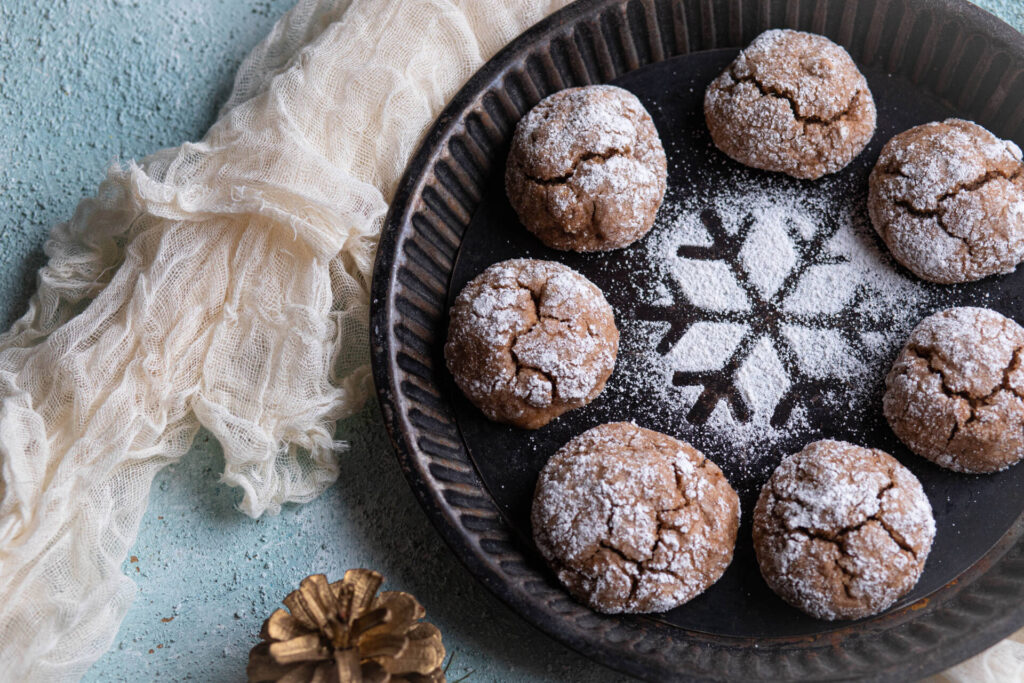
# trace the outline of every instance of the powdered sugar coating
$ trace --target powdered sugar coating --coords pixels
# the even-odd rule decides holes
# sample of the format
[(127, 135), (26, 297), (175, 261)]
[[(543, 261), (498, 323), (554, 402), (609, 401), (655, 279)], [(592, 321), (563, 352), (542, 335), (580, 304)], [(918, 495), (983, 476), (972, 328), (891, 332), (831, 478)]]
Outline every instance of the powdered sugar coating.
[(783, 599), (818, 619), (855, 619), (879, 613), (909, 591), (919, 579), (936, 533), (931, 506), (917, 478), (897, 461), (881, 450), (864, 448), (845, 442), (825, 440), (811, 443), (800, 452), (784, 459), (764, 486), (755, 509), (753, 535), (758, 561), (766, 582)]
[(945, 310), (923, 320), (911, 334), (886, 380), (887, 389), (883, 402), (884, 413), (895, 433), (916, 453), (944, 467), (957, 471), (983, 473), (1004, 469), (1024, 459), (1024, 369), (1020, 366), (1024, 349), (1024, 328), (997, 312), (982, 308), (960, 307)]
[(731, 561), (740, 516), (739, 499), (719, 468), (688, 444), (627, 422), (597, 426), (572, 439), (547, 462), (538, 479), (532, 514), (534, 537), (538, 548), (573, 595), (597, 611), (608, 613), (664, 612), (688, 601), (717, 581)]
[(773, 29), (760, 34), (707, 89), (704, 106), (707, 125), (717, 147), (732, 158), (746, 165), (808, 179), (815, 179), (843, 168), (862, 151), (875, 132), (876, 110), (867, 82), (845, 50), (823, 36), (789, 30)]
[(554, 262), (518, 258), (492, 265), (464, 287), (451, 309), (445, 359), (461, 391), (491, 419), (534, 430), (568, 410), (587, 404), (600, 394), (614, 367), (619, 337), (612, 310), (599, 289), (576, 271)]
[(633, 94), (614, 86), (600, 85), (562, 90), (540, 101), (517, 125), (506, 168), (506, 192), (521, 221), (547, 245), (561, 250), (600, 251), (623, 247), (642, 237), (650, 229), (667, 187), (667, 163), (662, 144), (649, 114)]
[(918, 126), (893, 137), (884, 147), (869, 180), (869, 211), (873, 225), (899, 262), (923, 279), (943, 283), (967, 282), (998, 273), (1011, 272), (1024, 257), (1024, 168), (1021, 151), (1013, 142), (1001, 140), (979, 125), (958, 118)]

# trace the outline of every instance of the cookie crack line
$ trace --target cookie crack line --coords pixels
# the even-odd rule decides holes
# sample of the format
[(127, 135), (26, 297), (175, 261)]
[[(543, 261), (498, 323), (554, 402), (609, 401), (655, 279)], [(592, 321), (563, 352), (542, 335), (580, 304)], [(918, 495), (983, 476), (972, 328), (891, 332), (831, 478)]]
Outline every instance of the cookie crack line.
[(1024, 351), (1024, 347), (1014, 347), (1009, 364), (1002, 369), (1002, 379), (990, 392), (982, 396), (974, 397), (967, 391), (956, 390), (950, 387), (944, 372), (940, 369), (933, 366), (934, 351), (917, 345), (909, 345), (906, 350), (912, 355), (926, 362), (930, 371), (940, 377), (943, 393), (952, 398), (959, 398), (965, 400), (972, 408), (983, 407), (986, 402), (995, 396), (1001, 391), (1008, 391), (1018, 398), (1024, 399), (1023, 395), (1014, 388), (1010, 380), (1010, 374), (1021, 367), (1021, 355)]
[[(932, 367), (933, 352), (918, 346), (909, 346), (907, 350), (912, 355), (926, 362), (930, 372), (939, 376), (942, 393), (947, 397), (959, 399), (967, 403), (970, 410), (970, 416), (961, 423), (960, 419), (955, 420), (946, 441), (947, 448), (962, 428), (970, 425), (978, 420), (978, 410), (986, 406), (990, 400), (1003, 391), (1007, 391), (1019, 399), (1024, 400), (1024, 396), (1011, 385), (1010, 374), (1021, 367), (1021, 355), (1024, 351), (1024, 347), (1018, 347), (1014, 349), (1010, 363), (1002, 371), (1002, 380), (986, 395), (974, 398), (968, 392), (953, 390), (948, 384), (944, 373), (939, 369)], [(958, 459), (958, 453), (945, 453), (954, 460)]]
[(595, 556), (603, 550), (607, 550), (620, 558), (625, 563), (635, 568), (635, 573), (628, 572), (623, 572), (630, 579), (630, 590), (626, 601), (631, 602), (635, 600), (639, 584), (640, 575), (643, 571), (642, 566), (637, 562), (630, 559), (618, 549), (611, 545), (606, 541), (603, 540), (599, 542), (598, 548), (595, 552)]
[(550, 178), (544, 178), (532, 175), (523, 171), (523, 176), (528, 180), (539, 185), (560, 185), (566, 183), (574, 177), (582, 164), (588, 161), (601, 160), (602, 164), (616, 157), (634, 158), (629, 148), (623, 149), (613, 148), (603, 153), (592, 152), (580, 155), (574, 162), (569, 172), (559, 176), (554, 176)]
[[(974, 258), (974, 253), (975, 245), (966, 237), (956, 234), (950, 230), (943, 219), (945, 212), (940, 209), (930, 210), (922, 210), (915, 207), (907, 200), (901, 199), (893, 199), (892, 204), (903, 209), (908, 213), (920, 218), (934, 218), (937, 226), (946, 234), (950, 237), (960, 242), (966, 249), (971, 258)], [(891, 221), (884, 224), (885, 236), (887, 239), (891, 232), (892, 226)]]
[[(651, 572), (668, 574), (678, 581), (684, 587), (688, 585), (690, 580), (668, 566), (661, 568), (653, 568), (648, 565), (654, 560), (654, 556), (666, 528), (674, 529), (658, 519), (654, 542), (643, 559), (632, 559), (607, 539), (599, 539), (593, 552), (579, 564), (585, 565), (591, 562), (603, 550), (607, 550), (620, 559), (624, 565), (632, 567), (636, 574), (625, 572), (632, 582), (627, 601), (635, 601), (641, 577)], [(588, 579), (595, 579), (581, 568), (568, 563), (560, 561), (556, 563), (560, 569)], [(609, 538), (614, 535), (614, 511), (622, 505), (609, 500), (610, 510), (605, 523)], [(681, 507), (656, 510), (659, 515), (666, 512), (674, 512), (686, 510), (695, 504), (685, 499)]]
[(559, 398), (557, 381), (553, 374), (532, 365), (521, 360), (514, 349), (520, 337), (528, 334), (545, 319), (549, 319), (564, 322), (552, 316), (542, 316), (540, 312), (541, 306), (540, 295), (534, 292), (531, 288), (518, 285), (519, 288), (524, 289), (529, 293), (534, 309), (534, 322), (525, 330), (515, 333), (512, 337), (508, 349), (509, 353), (516, 368), (516, 372), (510, 380), (510, 384), (515, 382), (520, 370), (525, 369), (532, 370), (540, 374), (552, 385), (552, 402)]
[[(841, 557), (832, 563), (836, 567), (849, 579), (862, 578), (861, 574), (850, 570), (839, 561), (844, 558), (851, 558), (856, 557), (846, 549), (847, 535), (860, 530), (867, 524), (872, 521), (877, 523), (902, 552), (909, 554), (915, 561), (919, 561), (917, 553), (901, 539), (894, 535), (890, 530), (889, 526), (876, 517), (867, 517), (862, 523), (845, 528), (833, 536), (821, 531), (805, 527), (794, 527), (786, 531), (797, 534), (812, 540), (818, 540), (835, 546)], [(847, 584), (844, 580), (844, 587), (848, 588)]]
[[(625, 602), (630, 603), (635, 602), (640, 586), (640, 581), (646, 573), (650, 572), (670, 575), (685, 588), (691, 580), (669, 567), (654, 569), (647, 567), (644, 562), (632, 561), (619, 550), (605, 541), (601, 541), (595, 550), (583, 563), (589, 562), (604, 549), (619, 557), (623, 562), (635, 568), (635, 574), (624, 572), (630, 580), (630, 592)], [(557, 573), (566, 572), (586, 580), (592, 581), (599, 577), (590, 574), (581, 569), (556, 559), (552, 559), (551, 562)]]
[[(626, 572), (630, 579), (631, 585), (627, 601), (633, 601), (639, 586), (639, 576), (643, 571), (642, 560), (638, 561), (629, 558), (619, 549), (611, 545), (609, 540), (601, 539), (598, 543), (598, 548), (595, 554), (599, 553), (602, 548), (606, 549), (618, 556), (623, 562), (634, 567), (636, 571), (636, 575)], [(614, 515), (615, 511), (618, 506), (613, 501), (609, 501), (610, 505), (609, 513), (606, 519), (606, 527), (609, 539), (614, 536)]]
[[(843, 548), (841, 542), (821, 535), (809, 529), (802, 527), (795, 527), (789, 531), (803, 536), (811, 540), (819, 540), (830, 544), (837, 547), (843, 557), (851, 557)], [(846, 596), (851, 599), (856, 601), (856, 597), (851, 593), (850, 584), (852, 579), (860, 578), (860, 575), (852, 572), (837, 560), (831, 563), (839, 570), (843, 577), (842, 585)]]
[(884, 494), (896, 488), (895, 475), (891, 467), (889, 470), (889, 483), (880, 489), (876, 495), (880, 511), (865, 521), (873, 520), (880, 524), (894, 542), (904, 550), (908, 552), (918, 561), (918, 553), (906, 540), (904, 536), (891, 526), (889, 522), (882, 517), (882, 507)]
[[(1024, 177), (1024, 164), (1020, 164), (1015, 172), (1007, 174), (998, 169), (987, 170), (984, 174), (971, 181), (958, 183), (945, 192), (937, 196), (936, 201), (937, 206), (946, 200), (964, 191), (971, 192), (980, 189), (992, 181), (1001, 178), (1013, 182)], [(882, 173), (892, 176), (897, 176), (912, 181), (917, 180), (898, 167), (894, 169), (889, 165), (880, 169)], [(941, 209), (921, 209), (913, 208), (913, 211), (923, 215), (934, 216), (939, 214)], [(893, 200), (897, 202), (907, 200)]]
[(792, 96), (784, 91), (766, 86), (754, 75), (740, 77), (735, 74), (734, 70), (730, 68), (729, 75), (735, 82), (730, 90), (740, 83), (750, 83), (756, 87), (762, 96), (783, 100), (787, 102), (794, 118), (805, 126), (809, 124), (830, 125), (848, 116), (852, 111), (863, 88), (858, 88), (851, 96), (844, 109), (831, 118), (824, 118), (813, 116), (802, 116), (798, 114), (796, 102)]
[[(817, 539), (837, 545), (845, 557), (849, 555), (843, 547), (845, 542), (844, 537), (851, 533), (861, 530), (866, 524), (872, 521), (877, 522), (900, 549), (911, 554), (914, 559), (918, 559), (917, 551), (905, 541), (902, 535), (895, 533), (888, 523), (881, 515), (881, 499), (884, 493), (896, 487), (895, 481), (890, 477), (889, 483), (877, 492), (876, 497), (879, 503), (879, 512), (866, 517), (862, 521), (852, 525), (846, 526), (834, 532), (803, 526), (794, 526), (785, 530), (803, 534), (809, 538)], [(805, 509), (805, 504), (800, 500), (780, 495), (773, 490), (772, 495), (777, 501), (795, 504)]]
[[(972, 258), (974, 257), (974, 244), (967, 238), (951, 232), (944, 221), (946, 211), (941, 206), (943, 202), (958, 195), (962, 192), (972, 192), (982, 188), (990, 182), (999, 178), (1014, 182), (1024, 177), (1024, 164), (1011, 174), (1003, 173), (997, 169), (988, 171), (977, 179), (964, 183), (960, 183), (937, 197), (935, 209), (921, 209), (913, 205), (911, 201), (900, 198), (891, 198), (892, 204), (901, 208), (910, 214), (922, 218), (935, 218), (937, 224), (946, 234), (962, 243)], [(885, 167), (881, 169), (882, 173), (892, 176), (896, 176), (911, 180), (915, 180), (898, 168)], [(886, 236), (891, 232), (891, 221), (887, 221), (884, 226)]]

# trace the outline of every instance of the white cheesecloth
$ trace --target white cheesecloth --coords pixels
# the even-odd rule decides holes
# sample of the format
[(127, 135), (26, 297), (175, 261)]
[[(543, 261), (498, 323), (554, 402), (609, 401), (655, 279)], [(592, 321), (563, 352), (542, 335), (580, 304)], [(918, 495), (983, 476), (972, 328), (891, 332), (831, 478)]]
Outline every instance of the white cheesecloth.
[[(209, 430), (224, 447), (224, 481), (244, 489), (241, 510), (252, 517), (316, 497), (337, 478), (335, 421), (360, 409), (371, 390), (368, 363), (368, 292), (373, 255), (388, 203), (412, 151), (443, 106), (482, 63), (517, 35), (568, 0), (301, 0), (242, 63), (230, 98), (205, 138), (110, 170), (95, 197), (81, 202), (71, 220), (55, 227), (45, 249), (49, 258), (27, 312), (0, 341), (0, 679), (45, 681), (77, 679), (109, 647), (136, 589), (119, 569), (136, 536), (154, 474), (186, 453), (201, 426)], [(1019, 645), (1006, 641), (1012, 652), (984, 665), (1024, 675)]]
[(470, 0), (304, 0), (284, 16), (241, 66), (229, 100), (205, 138), (111, 170), (95, 197), (82, 202), (69, 222), (56, 226), (45, 248), (49, 258), (27, 312), (0, 341), (0, 671), (6, 680), (65, 680), (78, 678), (109, 647), (136, 589), (120, 567), (135, 538), (156, 471), (184, 455), (201, 425), (223, 445), (226, 482), (243, 488), (242, 511), (253, 516), (316, 497), (337, 478), (335, 421), (361, 408), (371, 389), (368, 366), (368, 286), (378, 234), (393, 190), (421, 135), (460, 86), (492, 53), (565, 1), (485, 2)]

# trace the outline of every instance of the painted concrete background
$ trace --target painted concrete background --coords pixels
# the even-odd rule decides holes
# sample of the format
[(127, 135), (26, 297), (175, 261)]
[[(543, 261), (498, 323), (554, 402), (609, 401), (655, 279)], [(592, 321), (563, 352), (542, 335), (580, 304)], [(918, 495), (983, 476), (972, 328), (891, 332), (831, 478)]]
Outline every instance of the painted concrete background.
[[(453, 656), (448, 680), (491, 681), (610, 681), (622, 678), (575, 655), (532, 629), (479, 586), (442, 543), (415, 501), (394, 459), (375, 406), (339, 425), (339, 437), (351, 441), (351, 451), (342, 456), (340, 482), (309, 505), (287, 507), (280, 516), (251, 520), (235, 510), (239, 493), (217, 482), (223, 463), (217, 444), (202, 433), (189, 457), (158, 475), (140, 533), (124, 570), (137, 581), (138, 595), (110, 651), (89, 672), (86, 680), (243, 680), (246, 659), (262, 621), (304, 576), (318, 571), (338, 579), (346, 568), (366, 566), (382, 572), (388, 579), (385, 588), (410, 591), (420, 598)], [(79, 199), (93, 192), (112, 158), (139, 158), (155, 149), (200, 138), (227, 96), (237, 64), (293, 0), (61, 0), (39, 4), (33, 0), (1, 0), (0, 5), (0, 325), (6, 326), (23, 311), (42, 257), (42, 244), (51, 225), (70, 216)], [(980, 4), (1024, 30), (1024, 0), (982, 0)]]

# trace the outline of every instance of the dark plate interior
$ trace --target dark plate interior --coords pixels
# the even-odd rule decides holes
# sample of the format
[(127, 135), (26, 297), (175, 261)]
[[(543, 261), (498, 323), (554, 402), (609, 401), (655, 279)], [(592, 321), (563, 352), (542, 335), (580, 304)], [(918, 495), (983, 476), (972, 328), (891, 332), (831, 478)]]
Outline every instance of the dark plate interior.
[[(565, 441), (599, 423), (626, 420), (688, 440), (718, 464), (741, 495), (743, 518), (734, 561), (722, 579), (696, 600), (659, 617), (673, 626), (716, 634), (753, 637), (807, 634), (833, 630), (836, 625), (813, 619), (787, 606), (769, 590), (759, 574), (750, 537), (751, 514), (760, 488), (782, 456), (817, 438), (843, 439), (891, 452), (920, 478), (933, 506), (938, 534), (919, 585), (896, 605), (909, 604), (944, 586), (973, 564), (1003, 536), (1024, 509), (1024, 466), (989, 476), (968, 476), (947, 471), (913, 455), (896, 439), (880, 413), (887, 361), (882, 371), (857, 380), (870, 382), (870, 401), (878, 407), (853, 420), (837, 415), (835, 406), (816, 402), (816, 395), (830, 387), (811, 382), (795, 398), (809, 407), (809, 428), (775, 442), (744, 445), (761, 453), (741, 453), (729, 439), (687, 421), (685, 409), (667, 413), (656, 405), (659, 397), (636, 393), (621, 371), (614, 372), (603, 394), (587, 408), (570, 412), (538, 431), (521, 430), (489, 421), (452, 387), (459, 428), (480, 475), (525, 552), (533, 552), (529, 515), (534, 485), (543, 464)], [(879, 111), (877, 131), (870, 145), (849, 167), (821, 182), (800, 181), (746, 167), (728, 159), (713, 146), (703, 119), (703, 90), (737, 54), (735, 49), (699, 52), (642, 67), (612, 82), (635, 93), (652, 114), (670, 161), (667, 206), (676, 201), (710, 196), (730, 185), (760, 185), (799, 191), (822, 190), (840, 204), (852, 203), (862, 222), (866, 220), (866, 180), (884, 142), (897, 133), (918, 124), (956, 116), (955, 110), (909, 82), (878, 69), (864, 68)], [(449, 306), (465, 283), (493, 262), (524, 257), (557, 260), (576, 269), (600, 287), (615, 310), (620, 328), (651, 311), (636, 301), (635, 291), (657, 289), (662, 278), (637, 266), (634, 253), (647, 247), (643, 241), (623, 250), (600, 254), (574, 254), (548, 249), (521, 226), (503, 191), (504, 163), (497, 164), (487, 181), (487, 191), (465, 234), (449, 292)], [(1015, 273), (957, 287), (925, 284), (929, 297), (923, 315), (954, 305), (986, 306), (1024, 323), (1024, 268)], [(667, 306), (655, 314), (671, 320), (680, 334), (693, 320), (692, 308)], [(674, 229), (671, 212), (662, 211), (646, 242)], [(873, 233), (867, 236), (883, 251), (885, 246)], [(757, 457), (757, 467), (747, 466), (748, 457)], [(821, 222), (835, 217), (820, 213)]]
[[(488, 423), (456, 390), (441, 357), (451, 299), (467, 280), (495, 261), (522, 256), (553, 258), (578, 269), (604, 289), (626, 339), (635, 320), (668, 320), (664, 351), (694, 318), (685, 306), (653, 304), (635, 295), (659, 284), (632, 256), (670, 229), (665, 215), (646, 240), (620, 253), (584, 256), (548, 252), (517, 224), (500, 187), (508, 141), (517, 120), (541, 97), (563, 87), (613, 81), (636, 92), (652, 112), (672, 164), (667, 202), (700, 201), (726, 186), (771, 187), (790, 192), (815, 190), (862, 208), (866, 174), (887, 137), (912, 125), (954, 114), (977, 121), (1001, 137), (1024, 141), (1024, 36), (963, 0), (581, 0), (532, 27), (486, 63), (459, 92), (428, 131), (397, 188), (378, 248), (372, 286), (371, 343), (374, 379), (386, 425), (409, 483), (442, 536), (479, 579), (531, 623), (586, 655), (624, 672), (652, 680), (910, 680), (940, 670), (985, 648), (1024, 625), (1024, 517), (1021, 513), (1022, 466), (1000, 474), (977, 478), (945, 472), (907, 453), (895, 440), (876, 409), (885, 370), (843, 381), (801, 381), (786, 405), (806, 407), (806, 428), (766, 443), (746, 440), (740, 448), (686, 421), (684, 411), (652, 411), (653, 396), (622, 380), (625, 368), (646, 362), (627, 341), (621, 347), (615, 375), (598, 401), (533, 433)], [(596, 423), (627, 418), (691, 441), (721, 465), (744, 500), (745, 519), (732, 568), (705, 595), (663, 616), (607, 616), (597, 614), (572, 600), (537, 557), (526, 515), (537, 471), (566, 440)], [(769, 593), (755, 570), (749, 539), (749, 513), (757, 490), (781, 455), (824, 435), (890, 450), (922, 479), (935, 511), (940, 531), (921, 582), (913, 593), (883, 615), (856, 622), (825, 624), (805, 618)], [(771, 26), (820, 32), (847, 48), (869, 78), (880, 112), (874, 143), (837, 177), (808, 184), (747, 169), (729, 161), (711, 147), (699, 113), (703, 89), (739, 48)], [(1021, 272), (961, 287), (935, 289), (926, 304), (908, 299), (903, 315), (871, 324), (905, 336), (907, 321), (952, 304), (979, 303), (1024, 321)], [(872, 408), (843, 414), (833, 398), (860, 391)], [(710, 258), (725, 258), (738, 244), (721, 238)], [(831, 231), (835, 215), (825, 210), (820, 222)], [(765, 306), (761, 326), (778, 322)], [(835, 326), (851, 334), (847, 320), (836, 319)], [(815, 242), (802, 245), (804, 255), (815, 252)]]

